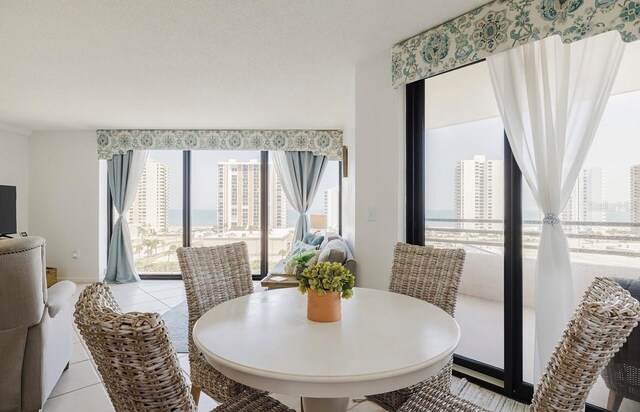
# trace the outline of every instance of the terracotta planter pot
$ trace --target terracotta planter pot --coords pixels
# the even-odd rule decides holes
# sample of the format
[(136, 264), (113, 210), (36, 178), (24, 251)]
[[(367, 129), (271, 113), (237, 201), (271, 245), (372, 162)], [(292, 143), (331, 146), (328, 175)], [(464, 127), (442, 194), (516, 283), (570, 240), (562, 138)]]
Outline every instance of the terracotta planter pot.
[(341, 319), (341, 297), (340, 292), (326, 292), (323, 296), (319, 296), (314, 290), (307, 289), (308, 302), (307, 309), (307, 319), (318, 322), (334, 322)]

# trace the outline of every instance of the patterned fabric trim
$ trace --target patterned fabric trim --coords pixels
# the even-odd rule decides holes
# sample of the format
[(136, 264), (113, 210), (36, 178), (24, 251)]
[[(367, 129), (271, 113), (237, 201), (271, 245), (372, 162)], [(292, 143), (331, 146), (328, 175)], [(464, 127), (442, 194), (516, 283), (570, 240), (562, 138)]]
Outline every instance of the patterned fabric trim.
[(640, 0), (496, 0), (463, 15), (399, 43), (393, 47), (391, 67), (393, 87), (397, 87), (466, 65), (503, 51), (531, 42), (555, 35), (559, 35), (566, 44), (616, 29), (625, 43), (636, 41), (640, 36)]
[(268, 151), (310, 151), (314, 154), (326, 156), (331, 160), (342, 160), (342, 149), (343, 133), (339, 130), (97, 130), (98, 154), (98, 159), (109, 159), (118, 154), (123, 154), (130, 150), (234, 150), (243, 151), (247, 150)]

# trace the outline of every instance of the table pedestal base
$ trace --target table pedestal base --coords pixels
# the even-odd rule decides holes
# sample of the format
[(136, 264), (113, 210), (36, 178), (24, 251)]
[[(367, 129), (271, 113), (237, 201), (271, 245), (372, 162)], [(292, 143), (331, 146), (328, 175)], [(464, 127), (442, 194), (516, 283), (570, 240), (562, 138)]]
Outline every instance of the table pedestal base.
[(347, 411), (349, 400), (349, 398), (315, 398), (303, 397), (302, 401), (304, 412), (343, 412)]

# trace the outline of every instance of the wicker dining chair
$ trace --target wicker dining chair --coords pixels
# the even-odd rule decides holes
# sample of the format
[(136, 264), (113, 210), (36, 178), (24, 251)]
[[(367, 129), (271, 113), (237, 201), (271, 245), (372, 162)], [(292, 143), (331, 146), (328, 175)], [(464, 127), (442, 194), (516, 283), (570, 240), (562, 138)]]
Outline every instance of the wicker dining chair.
[[(95, 362), (105, 387), (116, 412), (142, 412), (159, 411), (196, 412), (198, 409), (189, 391), (185, 377), (182, 373), (165, 325), (159, 314), (138, 312), (122, 313), (108, 285), (104, 283), (94, 283), (85, 288), (79, 298), (74, 315), (78, 327)], [(264, 392), (253, 389), (247, 389), (226, 403), (215, 408), (214, 412), (295, 412)]]
[(163, 321), (158, 313), (122, 313), (109, 288), (105, 283), (95, 283), (84, 288), (77, 302), (74, 315), (76, 324), (95, 362), (113, 406), (117, 412), (156, 411), (162, 410), (181, 411), (198, 411), (188, 390), (188, 385), (182, 373)]
[[(424, 300), (441, 308), (450, 315), (454, 316), (459, 286), (465, 258), (465, 251), (461, 249), (445, 249), (397, 243), (394, 249), (394, 255), (389, 290), (398, 293)], [(418, 392), (423, 386), (428, 385), (447, 391), (450, 389), (453, 364), (452, 356), (445, 367), (435, 376), (417, 384), (395, 391), (367, 396), (369, 400), (389, 411), (395, 411), (414, 394)]]
[(197, 404), (201, 390), (214, 399), (222, 403), (226, 403), (248, 388), (228, 378), (213, 368), (193, 342), (192, 331), (197, 320), (209, 310), (215, 306), (224, 302), (253, 292), (253, 285), (246, 242), (239, 242), (230, 244), (210, 247), (189, 247), (176, 249), (185, 287), (189, 317), (188, 328), (190, 375), (192, 383), (192, 394)]
[[(640, 326), (631, 333), (626, 342), (605, 368), (602, 373), (603, 380), (610, 392), (607, 407), (610, 411), (618, 412), (624, 398), (632, 400), (636, 402), (640, 402)], [(636, 279), (613, 278), (620, 286), (629, 291), (633, 297), (640, 300), (640, 278)]]
[[(585, 294), (582, 302), (569, 322), (560, 342), (556, 348), (534, 393), (532, 403), (528, 409), (529, 412), (574, 412), (583, 411), (589, 393), (600, 373), (623, 344), (640, 319), (640, 303), (611, 279), (597, 277)], [(400, 408), (398, 412), (490, 412), (441, 389), (431, 386), (426, 386), (413, 396)]]

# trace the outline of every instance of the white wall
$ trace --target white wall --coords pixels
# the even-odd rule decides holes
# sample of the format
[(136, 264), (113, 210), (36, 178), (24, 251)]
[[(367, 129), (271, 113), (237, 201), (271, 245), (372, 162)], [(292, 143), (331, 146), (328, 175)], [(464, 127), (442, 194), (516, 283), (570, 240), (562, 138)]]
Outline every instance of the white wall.
[[(345, 130), (345, 141), (349, 148), (350, 174), (345, 186), (345, 235), (353, 248), (357, 263), (357, 286), (384, 289), (388, 287), (394, 246), (398, 240), (404, 240), (404, 132), (402, 128), (404, 123), (404, 87), (397, 91), (391, 86), (389, 70), (389, 50), (384, 50), (356, 66), (353, 97)], [(370, 211), (376, 216), (369, 216)]]
[[(346, 118), (345, 125), (343, 129), (343, 144), (347, 146), (348, 150), (347, 159), (348, 175), (345, 179), (343, 176), (343, 184), (342, 221), (342, 235), (349, 245), (349, 246), (355, 254), (355, 203), (356, 159), (357, 149), (355, 145), (355, 68), (354, 70), (349, 89), (350, 90), (346, 112)], [(356, 256), (356, 275), (358, 265)]]
[[(106, 241), (100, 238), (105, 236), (104, 217), (100, 215), (106, 191), (105, 178), (100, 176), (100, 170), (105, 167), (97, 160), (97, 147), (95, 131), (74, 131), (70, 132), (36, 132), (30, 138), (30, 166), (29, 170), (30, 194), (29, 224), (31, 233), (45, 238), (47, 243), (47, 264), (58, 268), (59, 278), (85, 282), (98, 281), (103, 272), (105, 263), (104, 255)], [(77, 251), (78, 259), (73, 259), (73, 251)]]
[(16, 186), (17, 202), (17, 232), (29, 232), (29, 137), (11, 132), (0, 130), (0, 185), (5, 185)]

